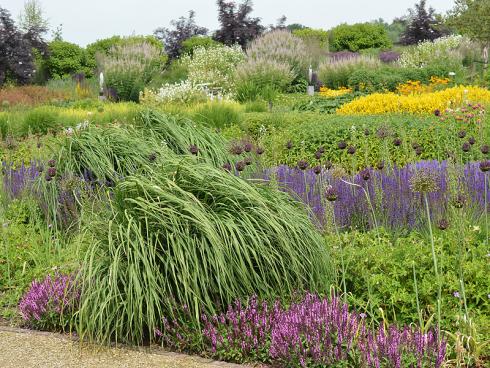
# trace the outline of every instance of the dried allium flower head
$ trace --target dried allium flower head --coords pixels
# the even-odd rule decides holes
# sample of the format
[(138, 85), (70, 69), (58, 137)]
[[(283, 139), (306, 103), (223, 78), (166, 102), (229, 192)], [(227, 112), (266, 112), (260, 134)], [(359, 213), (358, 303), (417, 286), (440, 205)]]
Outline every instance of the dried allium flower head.
[(243, 171), (245, 169), (246, 165), (247, 164), (243, 161), (238, 161), (235, 165), (236, 170), (239, 172)]
[(331, 161), (327, 160), (324, 164), (325, 168), (328, 170), (330, 170), (331, 169), (333, 165)]
[(370, 168), (366, 168), (362, 170), (361, 169), (360, 173), (359, 173), (363, 180), (367, 181), (368, 180), (371, 178), (371, 173), (369, 169)]
[(438, 117), (442, 114), (441, 113), (439, 109), (435, 109), (437, 110), (434, 110), (434, 114), (437, 118)]
[(462, 150), (465, 152), (469, 152), (471, 148), (471, 146), (469, 142), (464, 142), (462, 146)]
[(438, 221), (437, 224), (438, 229), (442, 230), (446, 230), (449, 226), (449, 224), (448, 220), (443, 218)]
[(260, 147), (257, 147), (256, 150), (257, 155), (262, 155), (264, 152), (264, 148)]
[(322, 155), (323, 154), (319, 151), (315, 152), (315, 157), (317, 160), (321, 159)]
[(52, 179), (52, 177), (47, 173), (46, 172), (45, 179), (46, 181), (50, 182)]
[(347, 150), (348, 154), (352, 154), (351, 155), (355, 154), (356, 150), (356, 147), (351, 145), (352, 146), (349, 146)]
[(454, 207), (457, 208), (463, 208), (466, 203), (467, 199), (465, 195), (462, 193), (458, 193), (452, 200), (451, 202)]
[(308, 162), (305, 160), (299, 160), (297, 165), (300, 170), (306, 170), (308, 166)]
[(421, 146), (416, 142), (412, 142), (412, 148), (415, 150)]
[(436, 175), (432, 172), (426, 169), (420, 169), (409, 179), (410, 188), (413, 192), (424, 193), (436, 192), (439, 188)]
[(390, 134), (390, 132), (388, 128), (389, 127), (383, 126), (379, 128), (378, 129), (376, 132), (377, 137), (381, 139), (383, 139), (389, 136)]
[(237, 143), (234, 143), (230, 148), (230, 152), (235, 155), (241, 155), (243, 153), (243, 149), (241, 145)]
[(247, 166), (251, 165), (252, 163), (252, 158), (250, 157), (245, 157), (243, 161), (244, 161)]
[(346, 171), (340, 166), (334, 166), (331, 173), (333, 179), (340, 179), (346, 177), (347, 175)]
[(421, 148), (420, 146), (416, 148), (415, 151), (416, 155), (420, 156), (423, 152), (422, 146)]
[(402, 144), (402, 140), (400, 138), (396, 138), (393, 140), (393, 144), (396, 146), (400, 146)]
[(322, 155), (325, 151), (325, 148), (322, 146), (321, 145), (318, 149), (318, 153), (319, 151)]
[(339, 141), (337, 145), (339, 149), (345, 149), (347, 147), (347, 143), (344, 141)]
[(195, 145), (190, 145), (189, 150), (189, 152), (193, 155), (197, 155), (199, 151), (199, 148)]
[(293, 143), (290, 141), (289, 140), (286, 144), (285, 148), (289, 150), (293, 147)]
[(367, 136), (368, 136), (372, 133), (371, 132), (370, 130), (366, 128), (364, 131), (364, 135)]
[(466, 131), (464, 130), (462, 130), (458, 132), (458, 137), (461, 138), (461, 139), (466, 137)]
[(156, 152), (152, 153), (151, 153), (148, 158), (150, 162), (154, 162), (156, 160), (157, 156)]
[(317, 165), (313, 167), (313, 172), (317, 175), (319, 175), (321, 173), (322, 169), (320, 165)]
[(337, 190), (333, 187), (330, 185), (326, 188), (325, 192), (325, 196), (328, 201), (333, 202), (337, 200), (338, 196)]
[(55, 177), (56, 175), (56, 168), (54, 167), (49, 167), (47, 171), (47, 175), (49, 175), (51, 177)]
[(470, 145), (474, 145), (476, 143), (476, 139), (473, 137), (469, 137), (468, 142)]
[(484, 160), (480, 162), (479, 167), (482, 172), (486, 172), (490, 171), (490, 160)]
[(488, 154), (490, 151), (490, 146), (488, 145), (483, 145), (480, 149), (480, 151), (484, 154)]
[(223, 164), (222, 168), (227, 171), (230, 172), (231, 172), (232, 168), (232, 166), (229, 162), (225, 162), (227, 163)]
[(53, 159), (52, 159), (48, 161), (48, 166), (51, 167), (55, 167), (56, 163), (57, 162)]
[(246, 142), (243, 147), (244, 151), (248, 153), (252, 151), (253, 147), (253, 146), (250, 142)]
[(385, 165), (384, 161), (379, 161), (376, 166), (378, 170), (382, 170), (383, 169)]

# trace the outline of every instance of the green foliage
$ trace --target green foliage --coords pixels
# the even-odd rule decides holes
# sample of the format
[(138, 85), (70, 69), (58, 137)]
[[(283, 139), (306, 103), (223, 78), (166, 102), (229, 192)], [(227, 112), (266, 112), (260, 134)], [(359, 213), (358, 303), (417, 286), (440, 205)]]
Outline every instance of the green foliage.
[(330, 46), (333, 51), (349, 50), (355, 52), (363, 49), (372, 48), (390, 48), (392, 43), (387, 34), (386, 30), (382, 25), (374, 23), (359, 23), (351, 25), (342, 24), (333, 28), (330, 32)]
[(92, 66), (87, 61), (87, 56), (85, 50), (78, 45), (64, 41), (58, 40), (49, 43), (49, 58), (45, 61), (45, 65), (48, 75), (52, 78), (61, 78), (70, 76), (77, 73), (85, 73), (86, 76), (91, 76), (93, 73)]
[(26, 114), (19, 129), (20, 135), (25, 136), (29, 134), (45, 134), (51, 131), (56, 131), (60, 126), (57, 111), (51, 107), (43, 106), (31, 110)]
[(297, 29), (292, 31), (292, 34), (302, 39), (306, 44), (313, 43), (319, 47), (327, 51), (329, 49), (328, 45), (329, 39), (327, 31), (320, 29), (302, 28), (304, 29)]
[(490, 0), (484, 0), (474, 1), (472, 0), (456, 0), (454, 8), (451, 10), (448, 22), (449, 25), (456, 28), (459, 32), (472, 38), (486, 43), (490, 42), (490, 19), (487, 14), (490, 14)]
[(216, 128), (220, 129), (228, 126), (238, 124), (241, 120), (241, 115), (235, 106), (231, 104), (220, 102), (212, 102), (201, 106), (194, 112), (193, 117), (193, 121), (204, 124), (209, 127)]
[(341, 87), (347, 87), (349, 83), (349, 78), (354, 71), (361, 68), (365, 69), (374, 70), (380, 67), (381, 63), (378, 58), (361, 55), (362, 56), (354, 56), (350, 58), (338, 60), (329, 60), (323, 63), (319, 66), (318, 75), (321, 82), (326, 86), (333, 89), (337, 89)]
[(238, 298), (245, 298), (254, 293), (261, 298), (291, 294), (305, 289), (324, 290), (329, 283), (329, 258), (321, 237), (302, 208), (286, 194), (268, 186), (254, 185), (219, 168), (214, 168), (191, 157), (185, 158), (169, 155), (144, 176), (138, 175), (128, 177), (116, 187), (110, 212), (100, 214), (100, 219), (90, 225), (93, 243), (86, 255), (84, 264), (82, 302), (79, 314), (78, 332), (80, 336), (107, 343), (114, 340), (141, 344), (145, 339), (154, 340), (154, 329), (161, 324), (161, 316), (175, 316), (175, 304), (187, 306), (194, 321), (198, 320), (201, 312), (215, 312)]
[(334, 114), (339, 107), (346, 103), (351, 101), (356, 98), (362, 95), (362, 93), (356, 93), (349, 93), (336, 97), (328, 98), (320, 96), (315, 96), (310, 98), (306, 100), (299, 101), (291, 107), (293, 111), (306, 111), (317, 112), (321, 113)]
[(214, 47), (219, 45), (219, 43), (208, 36), (194, 36), (182, 42), (181, 54), (192, 54), (194, 49), (198, 47), (209, 48)]

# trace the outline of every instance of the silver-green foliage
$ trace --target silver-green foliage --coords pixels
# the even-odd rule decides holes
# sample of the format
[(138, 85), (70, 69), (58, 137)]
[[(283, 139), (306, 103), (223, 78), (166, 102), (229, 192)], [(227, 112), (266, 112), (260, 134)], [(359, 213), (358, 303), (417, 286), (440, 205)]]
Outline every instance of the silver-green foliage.
[(320, 235), (311, 223), (305, 210), (286, 194), (263, 184), (253, 184), (223, 170), (201, 162), (197, 158), (171, 155), (149, 170), (149, 174), (129, 176), (117, 185), (109, 212), (96, 214), (97, 220), (92, 222), (87, 232), (93, 235), (93, 241), (83, 263), (83, 288), (78, 330), (82, 337), (104, 342), (112, 340), (140, 343), (147, 339), (153, 340), (155, 328), (161, 327), (163, 317), (175, 317), (176, 306), (187, 306), (196, 322), (201, 312), (214, 312), (237, 298), (244, 298), (255, 293), (261, 298), (288, 296), (299, 290), (325, 290), (331, 282), (329, 259)]

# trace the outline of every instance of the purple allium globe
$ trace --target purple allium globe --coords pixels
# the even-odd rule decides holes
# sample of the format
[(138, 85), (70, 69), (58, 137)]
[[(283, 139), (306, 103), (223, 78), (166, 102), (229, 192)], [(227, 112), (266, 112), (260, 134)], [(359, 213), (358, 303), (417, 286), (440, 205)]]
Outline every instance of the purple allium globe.
[(323, 154), (319, 151), (315, 152), (315, 157), (317, 160), (321, 159), (322, 155)]
[(193, 155), (197, 155), (199, 152), (199, 148), (195, 145), (190, 145), (189, 150), (189, 152)]
[(480, 151), (484, 154), (488, 154), (490, 151), (490, 146), (488, 145), (483, 145), (480, 149)]
[(351, 145), (351, 146), (348, 147), (347, 152), (347, 153), (351, 155), (355, 154), (356, 150), (356, 147)]
[(54, 167), (49, 167), (47, 171), (47, 175), (53, 178), (54, 177), (56, 176), (56, 168)]
[(371, 173), (369, 169), (370, 168), (366, 168), (362, 170), (361, 169), (360, 173), (359, 173), (363, 180), (367, 181), (368, 180), (371, 178)]
[(402, 140), (400, 138), (396, 138), (393, 140), (393, 144), (396, 146), (400, 146), (402, 144)]
[(48, 183), (49, 182), (52, 180), (52, 177), (47, 173), (46, 172), (45, 179)]
[(337, 190), (333, 187), (330, 185), (326, 188), (325, 193), (325, 197), (328, 201), (333, 202), (337, 200), (338, 196)]
[(242, 172), (245, 168), (246, 167), (246, 163), (243, 161), (238, 161), (235, 165), (235, 167), (238, 172)]
[(423, 152), (422, 146), (421, 148), (420, 146), (416, 148), (415, 151), (416, 155), (420, 156)]
[(462, 146), (463, 153), (464, 152), (469, 152), (471, 148), (471, 146), (469, 142), (464, 142)]
[(252, 158), (250, 157), (245, 157), (243, 161), (244, 161), (245, 165), (249, 166), (250, 165), (252, 164)]
[(232, 168), (232, 166), (229, 162), (225, 162), (227, 163), (223, 164), (222, 168), (226, 171), (231, 172)]
[(244, 151), (248, 153), (252, 151), (253, 147), (253, 146), (250, 142), (246, 142), (248, 143), (245, 143), (243, 147)]
[(299, 160), (298, 163), (298, 167), (299, 169), (304, 171), (305, 170), (306, 170), (308, 166), (308, 162), (305, 160)]
[(285, 148), (286, 146), (286, 150), (287, 148), (288, 150), (292, 149), (293, 145), (294, 144), (290, 141), (289, 140), (286, 144)]
[(325, 151), (325, 148), (322, 146), (321, 145), (318, 149), (318, 153), (319, 151), (322, 155)]
[(482, 172), (486, 172), (490, 171), (490, 160), (485, 160), (480, 162), (479, 167)]
[(317, 165), (313, 167), (313, 172), (317, 175), (319, 175), (321, 173), (322, 169), (320, 165)]
[(469, 137), (468, 142), (470, 145), (474, 145), (476, 143), (476, 139), (473, 137)]
[(347, 143), (344, 141), (339, 141), (337, 145), (339, 149), (345, 149), (347, 147)]
[(435, 109), (437, 110), (434, 110), (434, 114), (437, 118), (438, 117), (442, 114), (441, 113), (439, 109)]
[(256, 150), (257, 155), (262, 155), (264, 152), (264, 148), (260, 147), (257, 147)]
[(449, 224), (448, 220), (443, 218), (438, 221), (437, 224), (438, 229), (442, 230), (446, 230), (449, 226)]
[(462, 130), (458, 132), (458, 137), (461, 138), (461, 139), (466, 137), (466, 131), (464, 130)]
[(233, 144), (230, 149), (230, 152), (235, 155), (241, 155), (243, 153), (243, 149), (241, 145), (237, 144)]
[(52, 159), (48, 161), (48, 166), (51, 167), (55, 167), (56, 165), (56, 161), (53, 159)]

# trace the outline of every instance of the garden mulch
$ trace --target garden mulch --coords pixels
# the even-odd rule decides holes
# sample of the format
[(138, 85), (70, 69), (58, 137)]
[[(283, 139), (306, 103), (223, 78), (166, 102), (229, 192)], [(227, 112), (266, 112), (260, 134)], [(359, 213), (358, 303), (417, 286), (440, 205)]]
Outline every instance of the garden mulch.
[(135, 368), (139, 367), (152, 368), (238, 368), (243, 366), (210, 360), (204, 358), (168, 352), (158, 347), (130, 348), (126, 347), (104, 347), (85, 344), (81, 345), (77, 340), (66, 335), (20, 329), (0, 325), (0, 368), (94, 368)]

